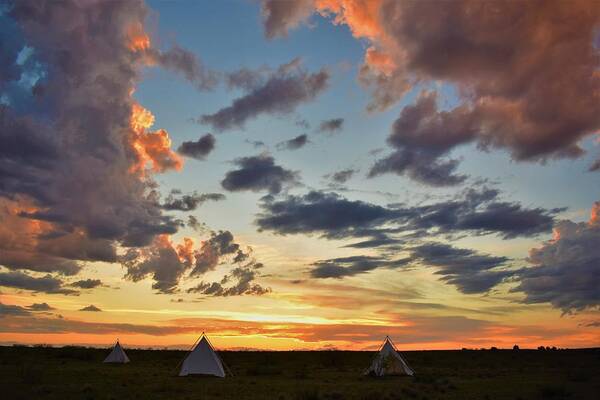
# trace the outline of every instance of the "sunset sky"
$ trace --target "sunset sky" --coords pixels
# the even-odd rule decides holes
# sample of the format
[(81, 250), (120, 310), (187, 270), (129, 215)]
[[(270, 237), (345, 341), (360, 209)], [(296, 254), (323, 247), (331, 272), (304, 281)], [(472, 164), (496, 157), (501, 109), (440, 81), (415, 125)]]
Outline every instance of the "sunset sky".
[(600, 344), (600, 3), (587, 1), (446, 2), (378, 0), (216, 1), (0, 1), (0, 343), (110, 345), (117, 337), (126, 346), (188, 348), (204, 330), (219, 349), (374, 349), (389, 334), (400, 349), (441, 349), (522, 346), (592, 347)]

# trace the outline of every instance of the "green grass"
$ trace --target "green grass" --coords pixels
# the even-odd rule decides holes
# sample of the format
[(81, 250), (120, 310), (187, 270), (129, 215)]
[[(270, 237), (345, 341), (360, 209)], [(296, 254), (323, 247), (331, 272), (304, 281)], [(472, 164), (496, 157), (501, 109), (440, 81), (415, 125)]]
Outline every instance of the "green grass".
[(179, 351), (126, 350), (132, 363), (124, 365), (108, 365), (101, 362), (109, 351), (89, 348), (69, 347), (59, 348), (14, 346), (0, 348), (0, 398), (7, 399), (266, 399), (312, 400), (339, 399), (374, 400), (389, 399), (511, 399), (597, 399), (600, 392), (600, 350), (520, 351), (505, 350), (493, 351), (423, 351), (402, 353), (416, 372), (415, 378), (405, 377), (373, 378), (363, 377), (361, 373), (369, 364), (374, 353), (333, 351), (311, 352), (220, 352), (221, 357), (235, 375), (224, 379), (203, 377), (176, 377), (176, 367), (185, 354)]

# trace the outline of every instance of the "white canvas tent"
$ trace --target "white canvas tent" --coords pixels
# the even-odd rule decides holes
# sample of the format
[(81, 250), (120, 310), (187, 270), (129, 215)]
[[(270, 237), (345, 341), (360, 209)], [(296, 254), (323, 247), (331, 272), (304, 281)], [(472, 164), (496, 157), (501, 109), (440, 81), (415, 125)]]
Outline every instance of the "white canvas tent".
[(414, 372), (408, 365), (397, 350), (388, 335), (387, 335), (384, 343), (373, 360), (370, 367), (365, 371), (365, 375), (383, 376), (390, 375), (404, 375), (413, 376)]
[(221, 377), (225, 377), (225, 373), (222, 362), (214, 350), (208, 339), (203, 333), (199, 340), (188, 354), (181, 365), (179, 376), (198, 375), (207, 375)]
[(104, 363), (129, 363), (130, 361), (126, 354), (125, 353), (118, 340), (117, 341), (110, 354), (105, 358)]

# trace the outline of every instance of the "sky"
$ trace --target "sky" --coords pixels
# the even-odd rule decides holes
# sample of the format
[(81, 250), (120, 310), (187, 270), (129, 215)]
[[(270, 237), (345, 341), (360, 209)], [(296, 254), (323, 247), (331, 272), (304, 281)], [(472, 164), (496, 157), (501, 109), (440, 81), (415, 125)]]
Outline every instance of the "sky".
[(592, 2), (400, 2), (388, 0), (208, 1), (1, 1), (0, 10), (0, 343), (108, 346), (118, 338), (127, 347), (188, 348), (203, 331), (219, 349), (376, 349), (387, 334), (403, 350), (551, 346), (578, 348), (600, 346), (600, 6)]

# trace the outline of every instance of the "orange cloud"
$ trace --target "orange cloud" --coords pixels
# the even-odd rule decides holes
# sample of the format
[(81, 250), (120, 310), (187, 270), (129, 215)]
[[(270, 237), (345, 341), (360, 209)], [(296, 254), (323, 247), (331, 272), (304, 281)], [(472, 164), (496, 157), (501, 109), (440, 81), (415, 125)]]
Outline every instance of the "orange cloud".
[(194, 243), (192, 239), (186, 237), (183, 244), (177, 245), (177, 253), (179, 258), (181, 262), (189, 265), (193, 264), (195, 258), (194, 253)]
[(135, 102), (132, 103), (130, 122), (131, 133), (129, 137), (131, 147), (135, 153), (137, 161), (130, 168), (130, 172), (144, 176), (148, 165), (150, 165), (152, 171), (156, 173), (164, 172), (168, 170), (181, 170), (183, 163), (183, 159), (171, 149), (171, 141), (168, 133), (165, 129), (160, 129), (156, 131), (149, 131), (149, 129), (154, 123), (155, 117), (151, 112)]
[(600, 201), (594, 203), (591, 210), (591, 214), (589, 224), (592, 225), (600, 224)]
[(137, 22), (129, 26), (127, 33), (127, 37), (128, 41), (127, 46), (132, 52), (138, 52), (147, 50), (151, 47), (151, 42), (149, 36), (145, 32), (141, 23)]
[(371, 40), (378, 40), (384, 36), (384, 32), (378, 19), (383, 0), (370, 0), (366, 1), (352, 0), (317, 0), (315, 5), (318, 12), (325, 16), (331, 13), (335, 14), (333, 22), (338, 25), (343, 24), (348, 25), (353, 35), (358, 38), (367, 38)]
[(474, 348), (495, 346), (510, 347), (517, 342), (522, 347), (534, 348), (541, 344), (546, 345), (581, 347), (594, 345), (598, 339), (598, 334), (592, 331), (581, 331), (576, 328), (564, 327), (514, 326), (454, 316), (444, 317), (416, 317), (392, 316), (387, 325), (356, 324), (322, 324), (244, 321), (212, 318), (196, 318), (174, 319), (159, 325), (139, 325), (127, 322), (94, 322), (42, 316), (6, 316), (0, 330), (0, 341), (15, 341), (33, 343), (50, 342), (58, 344), (87, 343), (103, 343), (110, 335), (117, 335), (131, 343), (142, 345), (181, 345), (204, 331), (208, 331), (220, 348), (236, 348), (241, 347), (267, 349), (317, 349), (331, 346), (351, 350), (375, 349), (386, 335), (392, 336), (403, 350), (424, 349), (454, 349), (464, 347)]

